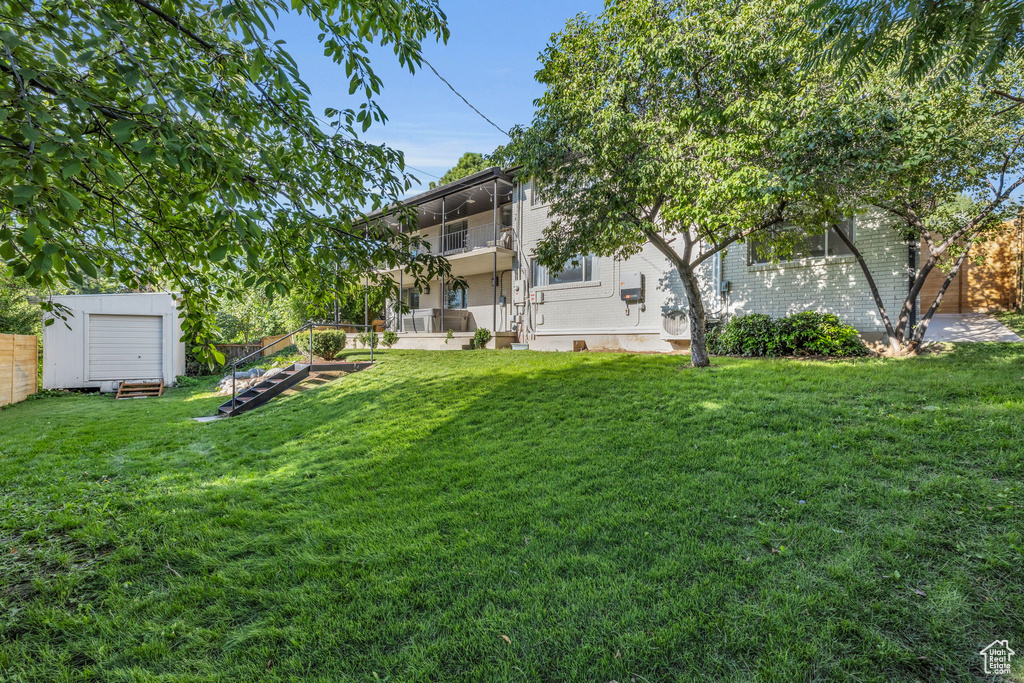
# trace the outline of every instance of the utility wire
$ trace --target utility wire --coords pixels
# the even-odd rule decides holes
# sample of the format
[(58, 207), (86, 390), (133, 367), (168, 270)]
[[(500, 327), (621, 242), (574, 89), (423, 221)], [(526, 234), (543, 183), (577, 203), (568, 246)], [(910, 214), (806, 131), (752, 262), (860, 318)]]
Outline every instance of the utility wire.
[(411, 170), (436, 179), (441, 181), (441, 177), (427, 172), (412, 166), (406, 163), (405, 167)]
[(501, 128), (472, 104), (448, 82), (428, 60), (420, 55), (421, 61), (427, 65), (442, 82), (468, 106), (481, 117), (505, 136), (510, 137), (508, 132)]

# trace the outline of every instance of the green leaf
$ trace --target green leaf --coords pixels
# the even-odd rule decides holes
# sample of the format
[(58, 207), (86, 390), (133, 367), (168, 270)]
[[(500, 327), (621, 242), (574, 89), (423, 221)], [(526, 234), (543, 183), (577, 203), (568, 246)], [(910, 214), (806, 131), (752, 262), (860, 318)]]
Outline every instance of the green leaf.
[(62, 170), (62, 175), (64, 180), (77, 175), (82, 171), (82, 164), (79, 160), (75, 160), (64, 166)]
[(83, 254), (76, 252), (71, 255), (73, 259), (80, 269), (92, 278), (98, 278), (99, 274), (94, 264)]
[(27, 185), (15, 185), (12, 191), (12, 204), (17, 206), (26, 204), (42, 189), (37, 186)]
[(128, 119), (120, 119), (110, 126), (110, 131), (115, 141), (120, 144), (128, 143), (137, 124), (133, 121)]
[(63, 201), (72, 212), (78, 212), (81, 208), (82, 204), (76, 195), (62, 188), (58, 188)]
[(212, 250), (209, 255), (210, 259), (215, 262), (221, 261), (225, 258), (227, 253), (228, 247), (227, 245), (220, 245)]
[(125, 181), (119, 172), (115, 169), (109, 166), (104, 168), (106, 179), (118, 189), (125, 189)]

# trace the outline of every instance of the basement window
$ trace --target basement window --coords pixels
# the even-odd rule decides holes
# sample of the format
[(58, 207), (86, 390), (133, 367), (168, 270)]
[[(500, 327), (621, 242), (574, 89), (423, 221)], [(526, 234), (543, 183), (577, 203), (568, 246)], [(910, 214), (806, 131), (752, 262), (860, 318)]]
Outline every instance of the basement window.
[[(782, 262), (813, 258), (826, 258), (851, 255), (852, 253), (836, 233), (834, 228), (824, 233), (803, 236), (796, 245), (792, 253), (783, 258), (775, 258), (771, 246), (767, 245), (768, 240), (763, 237), (755, 237), (748, 240), (748, 265), (765, 264), (775, 262)], [(838, 229), (846, 235), (851, 243), (855, 240), (855, 226), (853, 217), (839, 222)], [(781, 230), (799, 230), (797, 226), (783, 226)]]

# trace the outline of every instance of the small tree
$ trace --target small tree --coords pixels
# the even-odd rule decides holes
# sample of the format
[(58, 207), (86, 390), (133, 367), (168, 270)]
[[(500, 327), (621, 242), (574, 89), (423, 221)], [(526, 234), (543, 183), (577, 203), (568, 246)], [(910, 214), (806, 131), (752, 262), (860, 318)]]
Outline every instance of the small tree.
[(0, 267), (0, 334), (38, 334), (41, 328), (41, 313), (38, 307), (31, 305), (27, 298), (35, 292), (22, 281), (14, 276), (9, 268)]
[(532, 176), (551, 205), (552, 221), (535, 253), (540, 263), (556, 270), (581, 252), (628, 258), (650, 243), (668, 259), (680, 277), (691, 323), (691, 363), (697, 367), (709, 364), (705, 338), (705, 309), (697, 272), (712, 256), (776, 224), (793, 212), (808, 174), (784, 171), (791, 163), (792, 150), (780, 147), (781, 131), (800, 125), (802, 110), (827, 83), (826, 74), (804, 72), (793, 67), (806, 39), (777, 40), (781, 27), (799, 23), (799, 13), (774, 0), (731, 3), (724, 0), (669, 1), (627, 0), (610, 5), (596, 21), (581, 15), (569, 21), (544, 52), (538, 79), (546, 88), (530, 128), (514, 128), (510, 145), (500, 153)]
[[(791, 143), (812, 151), (803, 160), (816, 170), (823, 213), (850, 215), (871, 206), (882, 210), (892, 221), (895, 232), (910, 246), (924, 242), (929, 247), (915, 272), (908, 275), (908, 286), (897, 311), (889, 311), (876, 283), (880, 274), (873, 272), (857, 246), (841, 230), (834, 231), (856, 258), (882, 320), (892, 354), (916, 353), (950, 283), (970, 256), (973, 245), (988, 238), (1018, 211), (1013, 195), (1024, 183), (1024, 108), (1007, 105), (1004, 97), (976, 84), (952, 84), (940, 90), (927, 86), (909, 88), (892, 75), (877, 75), (857, 95), (818, 110), (822, 118), (794, 133), (802, 141)], [(994, 79), (1000, 89), (1019, 95), (1023, 89), (1019, 59), (1005, 66)], [(912, 315), (926, 279), (941, 274), (942, 284), (936, 296), (921, 301), (922, 311), (916, 326), (911, 326)]]

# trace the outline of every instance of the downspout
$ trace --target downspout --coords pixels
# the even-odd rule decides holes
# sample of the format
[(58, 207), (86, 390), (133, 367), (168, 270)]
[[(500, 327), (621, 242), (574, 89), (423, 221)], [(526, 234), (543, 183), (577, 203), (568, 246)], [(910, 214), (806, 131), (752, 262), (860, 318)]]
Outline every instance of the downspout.
[[(445, 281), (443, 273), (440, 281), (439, 294), (440, 298), (439, 323), (439, 327), (438, 332), (443, 332), (444, 324)], [(439, 255), (443, 255), (445, 251), (444, 246), (446, 222), (446, 197), (442, 196), (442, 217), (439, 242)]]
[(494, 252), (493, 256), (492, 277), (492, 332), (497, 332), (497, 253), (498, 243), (497, 241), (498, 229), (497, 223), (498, 219), (498, 181), (496, 177), (493, 186), (494, 193), (493, 198), (492, 221)]

